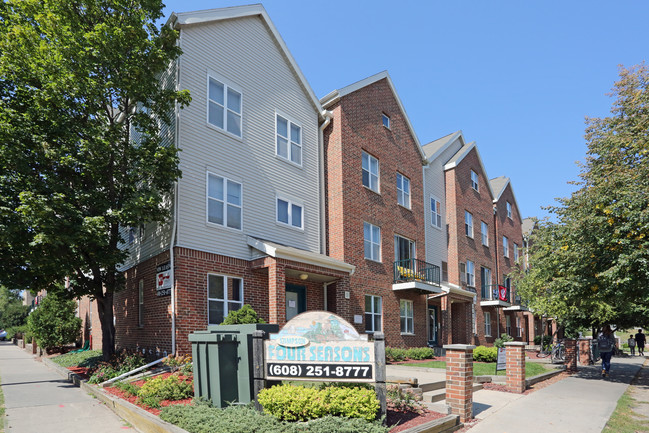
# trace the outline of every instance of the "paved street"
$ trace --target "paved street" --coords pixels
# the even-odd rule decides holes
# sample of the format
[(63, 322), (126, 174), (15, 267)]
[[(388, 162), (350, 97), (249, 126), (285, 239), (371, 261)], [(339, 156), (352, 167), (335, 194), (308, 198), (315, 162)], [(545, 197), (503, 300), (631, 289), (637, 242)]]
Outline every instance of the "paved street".
[(0, 342), (0, 378), (6, 406), (5, 429), (6, 433), (55, 433), (108, 433), (128, 431), (137, 432), (101, 403), (73, 385), (42, 363), (37, 361), (28, 353), (9, 342)]

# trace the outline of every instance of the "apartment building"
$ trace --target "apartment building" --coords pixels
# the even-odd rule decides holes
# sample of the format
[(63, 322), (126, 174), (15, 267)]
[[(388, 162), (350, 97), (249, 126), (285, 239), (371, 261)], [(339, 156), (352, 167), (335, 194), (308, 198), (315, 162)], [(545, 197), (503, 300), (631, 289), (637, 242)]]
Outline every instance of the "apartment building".
[(440, 292), (440, 260), (437, 264), (426, 263), (424, 192), (422, 172), (425, 156), (388, 72), (382, 72), (343, 88), (333, 91), (321, 99), (323, 106), (332, 113), (332, 121), (324, 131), (327, 228), (327, 252), (331, 257), (355, 266), (355, 273), (351, 276), (348, 297), (337, 296), (327, 307), (356, 325), (360, 331), (371, 333), (382, 330), (386, 336), (386, 343), (391, 346), (425, 346), (428, 342), (428, 322), (427, 297)]

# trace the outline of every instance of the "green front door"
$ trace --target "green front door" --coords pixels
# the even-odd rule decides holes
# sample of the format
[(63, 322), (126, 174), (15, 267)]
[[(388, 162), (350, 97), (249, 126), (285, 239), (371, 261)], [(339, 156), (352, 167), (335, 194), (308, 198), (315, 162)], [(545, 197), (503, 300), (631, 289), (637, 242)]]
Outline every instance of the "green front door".
[(286, 307), (286, 321), (288, 321), (297, 315), (305, 311), (306, 311), (306, 287), (292, 284), (287, 284), (285, 289)]

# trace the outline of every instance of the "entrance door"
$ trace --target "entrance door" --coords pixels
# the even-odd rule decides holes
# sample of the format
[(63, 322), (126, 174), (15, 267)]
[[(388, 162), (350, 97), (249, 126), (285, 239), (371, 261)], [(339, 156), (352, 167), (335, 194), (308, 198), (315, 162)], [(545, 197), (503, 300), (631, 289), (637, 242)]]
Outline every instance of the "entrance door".
[(432, 346), (438, 346), (438, 333), (437, 310), (437, 306), (429, 306), (428, 309), (429, 318), (428, 329), (428, 344)]
[(286, 322), (302, 312), (306, 311), (306, 298), (305, 294), (306, 290), (305, 286), (294, 285), (292, 284), (287, 284), (285, 289), (286, 311)]

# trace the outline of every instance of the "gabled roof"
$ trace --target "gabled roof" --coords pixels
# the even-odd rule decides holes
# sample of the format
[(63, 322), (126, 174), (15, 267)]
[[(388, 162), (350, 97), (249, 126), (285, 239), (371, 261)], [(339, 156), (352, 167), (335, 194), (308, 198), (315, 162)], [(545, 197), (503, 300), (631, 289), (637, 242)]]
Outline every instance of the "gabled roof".
[(514, 201), (514, 205), (518, 211), (519, 215), (521, 215), (513, 189), (510, 178), (505, 176), (501, 176), (490, 180), (491, 188), (494, 193), (494, 198), (493, 202), (496, 203), (499, 201), (503, 193), (509, 184), (512, 191), (512, 196)]
[(308, 95), (313, 105), (317, 110), (320, 117), (324, 119), (324, 111), (322, 106), (285, 43), (276, 27), (272, 22), (265, 9), (261, 4), (252, 4), (254, 5), (239, 6), (195, 11), (189, 12), (173, 12), (166, 23), (171, 24), (175, 28), (181, 28), (185, 26), (215, 22), (238, 18), (258, 16), (262, 19), (267, 26), (271, 34), (285, 56), (290, 67), (305, 91)]
[(447, 135), (436, 140), (430, 142), (422, 146), (422, 148), (429, 162), (431, 162), (437, 158), (442, 153), (454, 142), (459, 139), (462, 146), (464, 146), (465, 142), (462, 131), (460, 130), (453, 133)]
[[(471, 150), (475, 149), (481, 169), (487, 179), (488, 179), (487, 173), (475, 141), (469, 143), (464, 145), (444, 166), (445, 171), (453, 169), (457, 167), (461, 162), (471, 151)], [(494, 193), (491, 187), (491, 185), (488, 181), (486, 186), (491, 195), (492, 199), (494, 197)]]
[(383, 71), (340, 89), (334, 90), (319, 100), (325, 108), (329, 107), (343, 97), (349, 94), (368, 86), (385, 78), (403, 115), (407, 125), (414, 140), (421, 157), (422, 163), (425, 163), (426, 158), (421, 145), (405, 109), (388, 72), (387, 71)]

